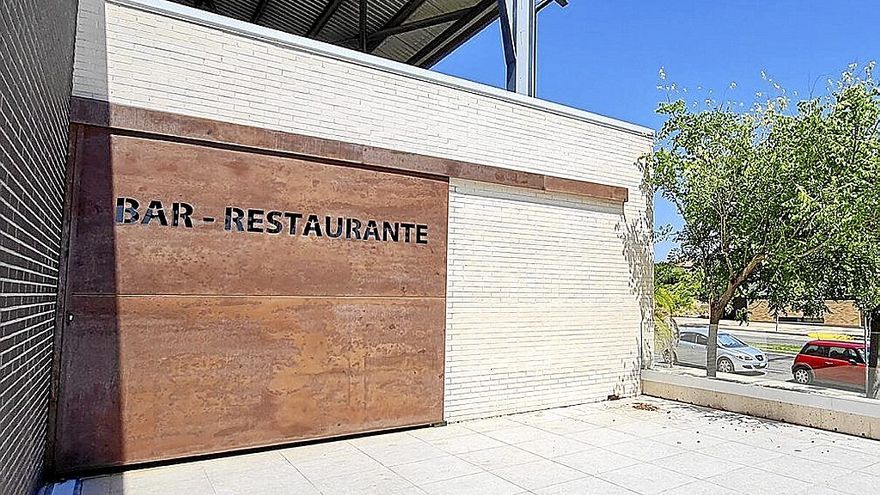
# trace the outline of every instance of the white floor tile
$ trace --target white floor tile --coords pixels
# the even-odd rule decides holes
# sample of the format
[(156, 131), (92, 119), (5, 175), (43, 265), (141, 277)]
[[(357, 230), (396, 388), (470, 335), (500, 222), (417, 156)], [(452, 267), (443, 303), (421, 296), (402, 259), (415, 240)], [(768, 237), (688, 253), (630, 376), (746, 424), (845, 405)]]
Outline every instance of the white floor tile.
[(658, 494), (662, 492), (696, 481), (696, 478), (651, 464), (642, 463), (599, 474), (598, 477), (641, 494), (648, 495)]
[(516, 446), (522, 449), (548, 459), (596, 448), (595, 446), (589, 445), (566, 437), (549, 434), (545, 434), (545, 436), (531, 441), (516, 444)]
[(317, 456), (311, 459), (299, 457), (290, 461), (293, 466), (308, 479), (314, 480), (372, 470), (383, 466), (378, 461), (361, 451), (356, 449), (352, 452), (340, 452), (334, 455)]
[(408, 432), (411, 436), (427, 441), (439, 440), (446, 439), (473, 434), (473, 430), (468, 429), (465, 425), (458, 423), (443, 426), (427, 427), (415, 429)]
[(782, 452), (764, 449), (736, 442), (726, 441), (713, 445), (698, 449), (698, 451), (710, 456), (740, 464), (747, 465), (775, 458), (785, 456)]
[(633, 435), (627, 434), (611, 428), (599, 428), (595, 429), (568, 435), (569, 438), (595, 446), (600, 447), (604, 447), (618, 443), (622, 443), (634, 440), (638, 438)]
[(845, 469), (834, 465), (793, 456), (783, 456), (755, 463), (751, 466), (761, 469), (807, 482), (822, 484), (849, 473), (852, 469)]
[(852, 472), (829, 481), (824, 484), (828, 487), (841, 492), (852, 495), (865, 495), (880, 492), (880, 476), (876, 476), (862, 472)]
[(346, 441), (357, 448), (372, 447), (376, 446), (381, 447), (393, 447), (412, 444), (417, 444), (423, 441), (408, 432), (394, 432), (392, 433), (371, 435), (349, 439)]
[(426, 493), (433, 495), (513, 495), (526, 492), (524, 489), (488, 472), (485, 472), (437, 482), (425, 485), (421, 487)]
[(278, 451), (269, 451), (252, 454), (226, 456), (194, 463), (190, 463), (173, 466), (168, 466), (180, 469), (186, 466), (195, 465), (203, 469), (209, 476), (215, 473), (220, 473), (224, 474), (242, 472), (270, 467), (275, 467), (284, 468), (290, 464), (285, 457)]
[(545, 410), (543, 411), (538, 411), (530, 413), (520, 414), (509, 416), (510, 419), (520, 423), (532, 426), (538, 426), (544, 423), (556, 421), (567, 418), (567, 416), (558, 413), (557, 410)]
[[(82, 480), (82, 495), (219, 495), (448, 494), (505, 495), (532, 492), (540, 495), (559, 494), (726, 495), (733, 492), (751, 495), (872, 495), (880, 484), (880, 442), (644, 397), (636, 399), (592, 404), (370, 436), (138, 470)], [(633, 409), (635, 401), (658, 404), (659, 412)]]
[(597, 447), (576, 453), (555, 458), (554, 461), (588, 474), (595, 475), (640, 463), (638, 460), (618, 454)]
[(789, 477), (752, 467), (745, 467), (708, 478), (706, 481), (720, 485), (740, 493), (747, 493), (751, 495), (792, 495), (804, 493), (814, 485)]
[(436, 458), (394, 466), (392, 470), (414, 484), (420, 486), (431, 483), (444, 480), (478, 473), (484, 471), (479, 467), (471, 464), (455, 456), (450, 455), (444, 457)]
[(692, 450), (705, 448), (715, 446), (729, 441), (701, 433), (691, 430), (677, 430), (650, 437), (654, 441), (664, 443), (684, 449)]
[(457, 455), (462, 459), (473, 464), (490, 471), (506, 467), (529, 463), (540, 460), (541, 457), (523, 450), (515, 446), (505, 444), (504, 446), (483, 450), (473, 451)]
[(619, 425), (613, 425), (609, 427), (641, 438), (649, 438), (673, 432), (679, 429), (669, 425), (651, 421), (636, 421)]
[(813, 460), (822, 463), (841, 467), (854, 470), (863, 469), (874, 464), (880, 460), (874, 452), (867, 452), (831, 445), (817, 445), (794, 453), (795, 456)]
[(745, 466), (698, 452), (692, 451), (687, 451), (651, 462), (668, 469), (697, 478), (704, 479), (740, 468)]
[(664, 491), (661, 495), (735, 495), (739, 493), (719, 485), (707, 482), (708, 481), (699, 480)]
[(428, 441), (431, 445), (451, 454), (460, 454), (474, 451), (500, 447), (508, 444), (479, 433), (472, 432), (468, 433), (470, 434), (443, 439), (436, 439)]
[(586, 477), (586, 474), (566, 466), (544, 459), (530, 463), (502, 468), (491, 472), (527, 490), (532, 490), (581, 478)]
[(376, 469), (358, 473), (354, 475), (345, 475), (317, 480), (313, 482), (323, 495), (349, 495), (353, 494), (372, 495), (394, 495), (415, 493), (419, 491), (413, 484), (389, 469), (383, 467)]
[(635, 495), (636, 492), (631, 491), (627, 489), (598, 478), (590, 476), (588, 477), (558, 484), (535, 490), (534, 493), (538, 495)]
[(535, 427), (517, 424), (517, 426), (486, 432), (485, 435), (508, 444), (514, 444), (526, 442), (546, 437), (548, 433)]
[(573, 433), (581, 432), (594, 429), (601, 428), (600, 426), (575, 419), (566, 417), (558, 420), (545, 422), (531, 425), (547, 432), (560, 435), (567, 435)]
[(639, 420), (633, 417), (614, 411), (598, 411), (594, 412), (587, 412), (576, 417), (578, 420), (604, 427), (617, 426), (621, 426), (625, 424), (637, 422)]
[(483, 433), (500, 430), (502, 429), (522, 426), (522, 424), (507, 418), (508, 417), (496, 417), (486, 419), (467, 421), (460, 423), (465, 427), (476, 432)]
[(418, 439), (416, 443), (412, 443), (385, 445), (373, 444), (373, 445), (358, 447), (365, 453), (376, 460), (384, 466), (393, 466), (413, 462), (446, 456), (448, 453), (428, 443)]
[(859, 471), (876, 476), (880, 476), (880, 462), (868, 466), (861, 469)]
[(644, 462), (653, 461), (681, 453), (683, 449), (663, 443), (658, 442), (647, 439), (639, 439), (621, 443), (616, 443), (603, 447), (607, 450), (619, 454), (634, 458)]
[(291, 462), (299, 460), (314, 460), (332, 458), (348, 454), (355, 454), (361, 451), (346, 441), (330, 441), (312, 444), (280, 449), (276, 452)]
[(254, 467), (245, 471), (211, 472), (208, 477), (217, 495), (236, 495), (244, 493), (255, 494), (289, 493), (318, 494), (317, 489), (299, 471), (289, 464), (285, 466), (275, 465), (260, 467)]

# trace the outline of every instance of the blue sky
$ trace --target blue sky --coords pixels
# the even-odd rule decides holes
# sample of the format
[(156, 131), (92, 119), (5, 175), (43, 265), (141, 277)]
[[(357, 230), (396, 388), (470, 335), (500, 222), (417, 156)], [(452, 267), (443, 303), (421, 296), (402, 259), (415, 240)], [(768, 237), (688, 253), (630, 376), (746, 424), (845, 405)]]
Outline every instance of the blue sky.
[[(763, 0), (639, 1), (631, 0), (571, 0), (566, 8), (551, 4), (539, 15), (538, 38), (538, 97), (657, 129), (663, 121), (653, 112), (665, 94), (657, 90), (659, 68), (663, 67), (669, 80), (689, 89), (690, 97), (701, 101), (708, 96), (752, 103), (756, 92), (769, 90), (768, 83), (761, 78), (761, 70), (788, 90), (804, 97), (812, 91), (822, 94), (827, 78), (837, 78), (846, 65), (880, 59), (880, 3), (875, 0)], [(433, 68), (437, 71), (496, 86), (503, 86), (504, 68), (498, 26), (496, 22)], [(655, 202), (655, 224), (681, 224), (671, 205), (659, 198)], [(671, 245), (667, 242), (655, 245), (655, 258), (664, 260)], [(731, 82), (737, 82), (734, 90), (728, 89)]]

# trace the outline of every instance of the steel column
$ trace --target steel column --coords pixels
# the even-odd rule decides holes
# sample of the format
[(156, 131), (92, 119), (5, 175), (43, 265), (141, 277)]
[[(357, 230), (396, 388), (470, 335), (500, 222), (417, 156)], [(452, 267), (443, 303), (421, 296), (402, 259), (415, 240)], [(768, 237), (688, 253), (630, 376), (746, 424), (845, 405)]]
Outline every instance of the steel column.
[(516, 91), (516, 57), (515, 40), (513, 35), (515, 28), (513, 24), (516, 0), (498, 0), (500, 29), (501, 33), (502, 43), (506, 67), (506, 88), (510, 91)]
[(368, 49), (367, 20), (368, 10), (367, 0), (359, 0), (359, 50), (366, 53)]
[(503, 45), (507, 70), (507, 90), (534, 97), (536, 93), (536, 11), (534, 0), (498, 0)]
[(516, 0), (515, 35), (517, 51), (516, 66), (516, 92), (530, 96), (535, 96), (536, 92), (536, 27), (535, 4), (533, 0)]

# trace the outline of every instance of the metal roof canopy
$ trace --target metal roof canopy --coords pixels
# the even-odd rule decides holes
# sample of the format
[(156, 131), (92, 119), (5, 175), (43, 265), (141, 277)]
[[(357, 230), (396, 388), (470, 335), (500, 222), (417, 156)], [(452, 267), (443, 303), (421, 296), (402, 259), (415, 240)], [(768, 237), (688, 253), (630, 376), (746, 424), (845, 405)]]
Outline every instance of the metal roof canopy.
[(170, 0), (177, 3), (296, 35), (303, 36), (420, 67), (429, 68), (501, 16), (502, 39), (507, 67), (507, 86), (509, 90), (534, 96), (535, 92), (535, 53), (536, 13), (552, 3), (567, 6), (566, 0), (529, 0)]

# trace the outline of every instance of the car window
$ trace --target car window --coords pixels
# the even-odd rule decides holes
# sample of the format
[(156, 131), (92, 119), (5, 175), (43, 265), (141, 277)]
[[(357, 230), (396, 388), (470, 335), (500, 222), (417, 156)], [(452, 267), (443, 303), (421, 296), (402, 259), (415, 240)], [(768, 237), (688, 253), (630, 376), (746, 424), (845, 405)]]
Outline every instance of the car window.
[(829, 348), (829, 352), (828, 356), (830, 359), (834, 359), (846, 361), (850, 358), (848, 352), (849, 349), (842, 347), (837, 347), (833, 346)]
[(865, 362), (860, 354), (857, 349), (851, 348), (847, 348), (846, 360), (852, 360), (859, 364), (865, 364)]
[(727, 334), (718, 334), (718, 342), (720, 346), (727, 348), (736, 348), (747, 347), (747, 345), (735, 337), (731, 335)]
[(807, 345), (801, 352), (801, 354), (813, 356), (826, 357), (828, 354), (828, 348), (823, 346), (813, 345)]
[(695, 334), (696, 340), (695, 338), (695, 343), (698, 345), (703, 345), (703, 346), (707, 345), (708, 340), (707, 336), (700, 334)]
[(684, 342), (694, 343), (695, 341), (695, 336), (696, 334), (689, 332), (685, 332), (681, 334), (680, 340)]

